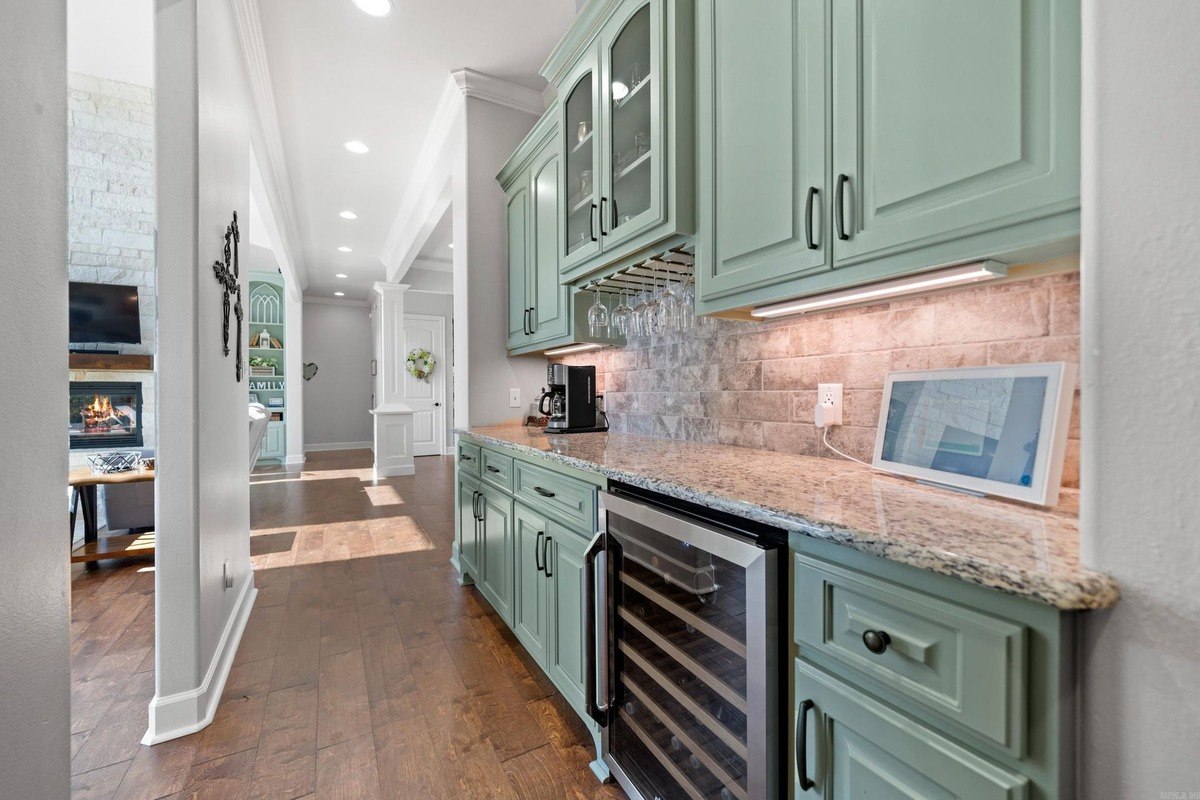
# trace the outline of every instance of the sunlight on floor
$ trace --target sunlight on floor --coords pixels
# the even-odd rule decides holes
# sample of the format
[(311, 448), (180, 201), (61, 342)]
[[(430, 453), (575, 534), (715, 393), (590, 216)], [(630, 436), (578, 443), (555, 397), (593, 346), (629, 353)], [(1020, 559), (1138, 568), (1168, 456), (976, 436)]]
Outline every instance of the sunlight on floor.
[(372, 486), (364, 487), (364, 491), (374, 506), (392, 506), (403, 505), (404, 501), (397, 489), (393, 486), (384, 484)]

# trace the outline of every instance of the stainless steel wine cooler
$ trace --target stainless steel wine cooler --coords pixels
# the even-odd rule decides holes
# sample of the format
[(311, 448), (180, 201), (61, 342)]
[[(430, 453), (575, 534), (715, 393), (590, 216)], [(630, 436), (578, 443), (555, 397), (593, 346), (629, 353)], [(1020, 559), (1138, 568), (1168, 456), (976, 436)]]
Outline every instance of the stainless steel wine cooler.
[(784, 538), (777, 532), (756, 531), (745, 522), (629, 487), (614, 486), (601, 494), (600, 531), (588, 550), (586, 576), (588, 600), (586, 700), (589, 714), (603, 729), (603, 760), (630, 797), (639, 800), (773, 800), (782, 797), (780, 738), (787, 739), (783, 723), (780, 623), (787, 618), (780, 608)]

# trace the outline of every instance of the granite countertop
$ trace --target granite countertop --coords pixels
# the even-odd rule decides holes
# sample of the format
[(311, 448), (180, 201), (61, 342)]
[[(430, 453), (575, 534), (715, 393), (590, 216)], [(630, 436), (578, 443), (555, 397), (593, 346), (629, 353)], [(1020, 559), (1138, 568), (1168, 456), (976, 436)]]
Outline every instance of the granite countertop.
[(1086, 569), (1079, 562), (1079, 526), (1077, 516), (1061, 510), (1045, 511), (993, 499), (977, 498), (889, 476), (853, 462), (727, 446), (609, 433), (548, 435), (540, 428), (506, 426), (474, 428), (456, 431), (498, 447), (540, 455), (552, 461), (795, 532), (833, 542), (888, 559), (1068, 610), (1108, 608), (1118, 602), (1119, 588), (1113, 577)]

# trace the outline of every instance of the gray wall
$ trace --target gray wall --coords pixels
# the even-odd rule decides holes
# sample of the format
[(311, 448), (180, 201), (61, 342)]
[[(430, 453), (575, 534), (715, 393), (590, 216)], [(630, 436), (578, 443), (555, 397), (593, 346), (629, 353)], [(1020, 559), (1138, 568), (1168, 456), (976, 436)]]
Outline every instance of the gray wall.
[[(179, 423), (159, 429), (156, 524), (159, 536), (156, 564), (156, 694), (152, 707), (152, 735), (168, 737), (187, 725), (201, 723), (220, 695), (229, 656), (240, 634), (239, 621), (253, 599), (253, 577), (249, 556), (249, 513), (247, 387), (235, 379), (234, 355), (222, 355), (222, 295), (211, 266), (221, 254), (224, 233), (234, 211), (248, 221), (251, 105), (237, 32), (228, 0), (158, 0), (156, 5), (157, 109), (159, 311), (166, 323), (159, 331), (159, 402)], [(248, 335), (233, 322), (229, 340)], [(227, 563), (234, 586), (226, 589), (222, 576)], [(246, 271), (242, 270), (242, 297), (247, 296)], [(213, 681), (202, 682), (211, 669)]]
[(1084, 560), (1120, 579), (1123, 597), (1116, 609), (1087, 615), (1081, 656), (1083, 675), (1081, 798), (1149, 798), (1200, 791), (1200, 593), (1197, 589), (1200, 555), (1197, 443), (1200, 384), (1200, 278), (1195, 259), (1200, 250), (1200, 50), (1196, 46), (1200, 7), (1194, 0), (1149, 0), (1127, 4), (1084, 0), (1083, 228), (1082, 279), (1083, 340), (1082, 477)]
[(366, 306), (344, 305), (308, 301), (303, 304), (303, 362), (317, 364), (319, 373), (311, 380), (303, 382), (304, 417), (303, 422), (305, 448), (315, 445), (344, 444), (369, 445), (373, 437), (371, 409), (372, 380), (369, 369), (372, 352), (369, 310)]
[(70, 753), (68, 615), (69, 594), (64, 511), (67, 452), (63, 424), (67, 407), (66, 96), (66, 4), (0, 0), (0, 16), (8, 33), (0, 50), (0, 237), (0, 264), (10, 290), (0, 293), (0, 357), (0, 408), (27, 408), (33, 396), (40, 409), (5, 431), (5, 450), (30, 457), (0, 459), (0, 539), (4, 546), (5, 574), (0, 589), (0, 795), (27, 800), (59, 800), (69, 796)]

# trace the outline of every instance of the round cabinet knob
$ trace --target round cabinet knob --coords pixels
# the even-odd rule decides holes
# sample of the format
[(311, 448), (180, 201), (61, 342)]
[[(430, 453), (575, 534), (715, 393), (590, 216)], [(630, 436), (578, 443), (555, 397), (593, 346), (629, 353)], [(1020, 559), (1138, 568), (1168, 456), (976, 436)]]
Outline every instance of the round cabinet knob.
[(872, 653), (878, 655), (884, 653), (890, 643), (890, 637), (886, 632), (873, 630), (868, 630), (863, 633), (862, 638), (865, 647)]

